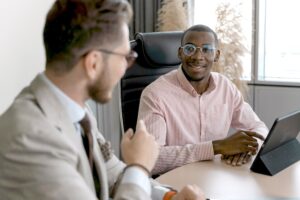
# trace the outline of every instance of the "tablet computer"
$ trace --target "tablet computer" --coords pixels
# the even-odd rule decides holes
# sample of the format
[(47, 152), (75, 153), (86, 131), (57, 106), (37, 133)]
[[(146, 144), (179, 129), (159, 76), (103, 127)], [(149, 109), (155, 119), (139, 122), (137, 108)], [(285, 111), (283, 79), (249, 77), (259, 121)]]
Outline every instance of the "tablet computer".
[(292, 164), (300, 160), (300, 144), (297, 138), (300, 131), (300, 110), (276, 119), (273, 124), (266, 139), (265, 140), (250, 168), (254, 172), (269, 175), (274, 175)]

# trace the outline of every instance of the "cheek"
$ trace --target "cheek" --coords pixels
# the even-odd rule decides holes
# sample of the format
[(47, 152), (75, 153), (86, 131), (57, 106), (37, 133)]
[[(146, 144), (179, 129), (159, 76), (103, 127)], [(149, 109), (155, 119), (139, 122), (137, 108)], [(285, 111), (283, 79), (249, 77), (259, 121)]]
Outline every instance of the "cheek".
[(195, 62), (194, 61), (191, 57), (186, 57), (182, 59), (182, 63), (186, 63), (187, 64), (191, 62)]
[(125, 62), (120, 62), (119, 64), (114, 67), (114, 74), (117, 75), (117, 76), (120, 80), (122, 76), (123, 77), (125, 73), (128, 68), (127, 66), (127, 62), (123, 63)]
[(127, 63), (125, 59), (116, 59), (114, 60), (109, 60), (112, 62), (108, 62), (106, 75), (108, 80), (109, 77), (111, 84), (113, 84), (113, 85), (117, 83), (125, 73), (127, 69)]

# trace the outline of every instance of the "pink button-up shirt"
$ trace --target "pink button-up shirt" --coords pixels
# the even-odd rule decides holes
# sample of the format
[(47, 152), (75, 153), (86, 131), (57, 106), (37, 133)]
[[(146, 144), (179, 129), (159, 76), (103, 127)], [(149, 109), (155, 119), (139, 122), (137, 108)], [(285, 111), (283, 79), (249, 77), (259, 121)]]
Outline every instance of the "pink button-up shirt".
[(249, 104), (245, 102), (240, 92), (231, 81), (221, 74), (212, 72), (208, 89), (201, 95), (198, 94), (184, 75), (181, 68), (179, 68), (159, 78), (147, 87), (142, 93), (139, 110), (138, 119), (143, 119), (150, 134), (153, 134), (160, 146), (160, 154), (157, 162), (152, 174), (163, 173), (174, 168), (189, 163), (204, 160), (213, 159), (214, 153), (212, 141), (222, 139), (227, 137), (230, 127), (240, 130), (246, 130), (256, 132), (266, 136), (268, 132), (267, 128), (254, 112)]

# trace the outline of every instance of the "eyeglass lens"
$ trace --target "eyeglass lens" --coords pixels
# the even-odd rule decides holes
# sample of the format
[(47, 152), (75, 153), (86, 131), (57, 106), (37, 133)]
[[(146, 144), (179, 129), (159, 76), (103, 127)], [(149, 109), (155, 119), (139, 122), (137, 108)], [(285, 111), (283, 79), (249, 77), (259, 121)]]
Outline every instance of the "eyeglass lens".
[(215, 50), (215, 48), (211, 45), (204, 45), (201, 47), (196, 47), (195, 45), (191, 44), (187, 44), (183, 46), (183, 51), (186, 56), (191, 56), (195, 54), (198, 48), (202, 54), (202, 55), (207, 56), (211, 56)]

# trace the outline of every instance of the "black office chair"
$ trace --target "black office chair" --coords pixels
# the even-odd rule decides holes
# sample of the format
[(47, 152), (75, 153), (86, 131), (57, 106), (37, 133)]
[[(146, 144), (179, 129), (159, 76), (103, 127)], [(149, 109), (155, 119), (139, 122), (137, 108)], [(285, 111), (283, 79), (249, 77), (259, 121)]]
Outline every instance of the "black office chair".
[(144, 88), (160, 76), (178, 67), (181, 63), (177, 55), (178, 48), (181, 46), (181, 37), (184, 32), (153, 32), (149, 33), (137, 33), (135, 36), (135, 40), (131, 41), (131, 48), (138, 53), (138, 57), (134, 65), (129, 69), (121, 80), (121, 111), (121, 123), (124, 132), (129, 128), (135, 129), (137, 119), (140, 97)]

